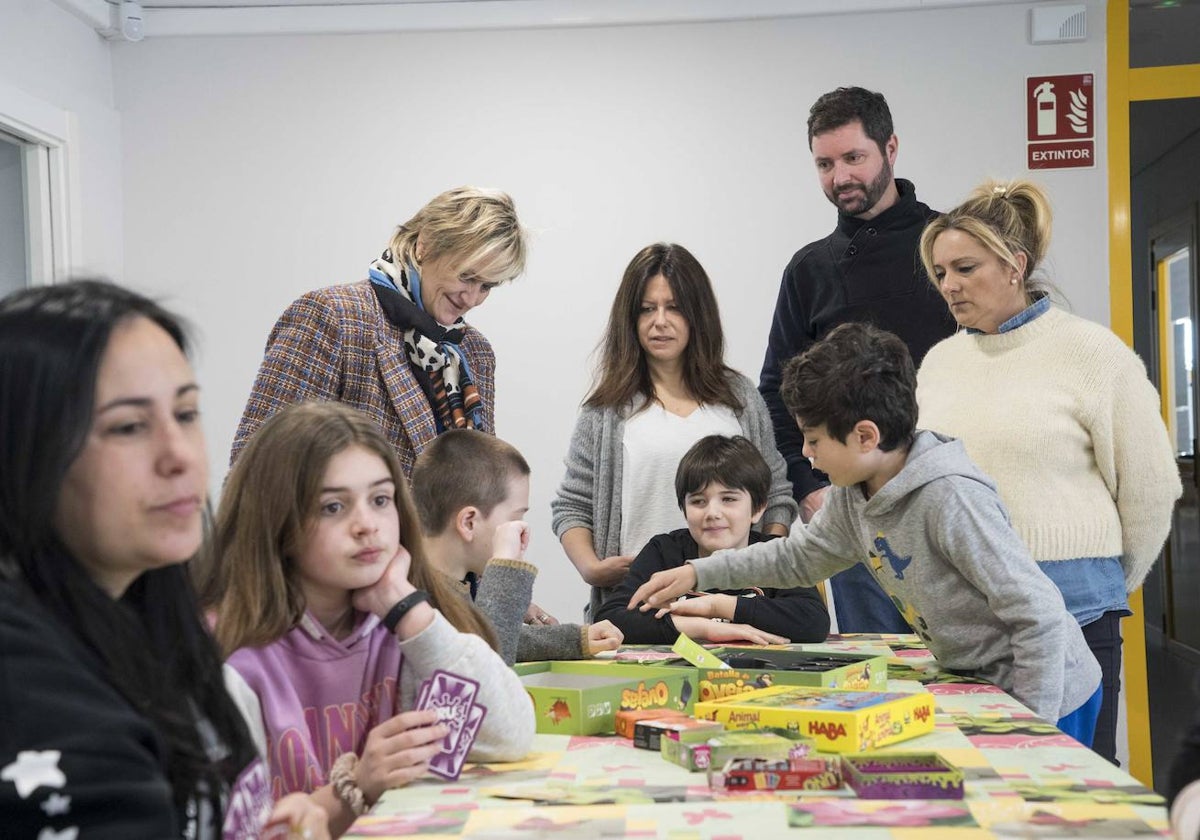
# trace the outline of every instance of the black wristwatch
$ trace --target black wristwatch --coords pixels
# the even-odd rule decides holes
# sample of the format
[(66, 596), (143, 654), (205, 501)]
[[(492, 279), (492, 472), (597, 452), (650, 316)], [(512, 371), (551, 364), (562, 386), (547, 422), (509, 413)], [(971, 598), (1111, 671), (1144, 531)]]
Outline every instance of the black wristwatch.
[(421, 603), (429, 601), (429, 594), (423, 590), (417, 589), (396, 603), (388, 612), (382, 622), (390, 633), (394, 634), (399, 623), (412, 608)]

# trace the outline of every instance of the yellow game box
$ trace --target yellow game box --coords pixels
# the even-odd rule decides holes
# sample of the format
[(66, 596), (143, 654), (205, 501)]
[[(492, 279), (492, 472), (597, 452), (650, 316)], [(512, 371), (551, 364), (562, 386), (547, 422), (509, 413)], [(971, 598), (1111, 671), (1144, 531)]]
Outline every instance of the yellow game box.
[(695, 703), (694, 717), (719, 721), (730, 729), (784, 728), (813, 739), (817, 750), (843, 753), (863, 751), (906, 740), (932, 731), (934, 724), (934, 697), (926, 692), (909, 693), (848, 691), (796, 686), (775, 686), (722, 699)]

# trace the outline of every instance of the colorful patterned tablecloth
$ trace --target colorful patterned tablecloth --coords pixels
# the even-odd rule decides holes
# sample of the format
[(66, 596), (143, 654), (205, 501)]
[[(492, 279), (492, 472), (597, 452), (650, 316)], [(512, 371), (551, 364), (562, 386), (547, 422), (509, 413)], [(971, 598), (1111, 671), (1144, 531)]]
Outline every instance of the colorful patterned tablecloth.
[(710, 790), (704, 773), (691, 773), (617, 737), (538, 735), (531, 755), (520, 763), (470, 766), (454, 784), (430, 778), (385, 794), (372, 813), (359, 819), (346, 836), (356, 838), (431, 836), (471, 838), (560, 838), (564, 840), (633, 837), (679, 840), (769, 840), (776, 837), (936, 840), (995, 837), (1114, 838), (1158, 836), (1168, 833), (1162, 798), (1033, 714), (998, 688), (941, 672), (915, 635), (831, 636), (826, 644), (791, 646), (809, 650), (890, 653), (890, 690), (929, 690), (937, 699), (936, 730), (891, 748), (896, 751), (936, 751), (965, 772), (965, 797), (961, 800), (860, 800), (850, 791), (777, 794), (727, 793)]

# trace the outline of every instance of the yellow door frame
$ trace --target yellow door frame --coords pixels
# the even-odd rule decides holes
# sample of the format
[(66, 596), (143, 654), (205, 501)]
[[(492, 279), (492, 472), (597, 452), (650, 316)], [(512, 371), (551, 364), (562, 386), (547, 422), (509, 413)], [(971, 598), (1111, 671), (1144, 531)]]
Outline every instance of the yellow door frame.
[[(1129, 0), (1109, 0), (1107, 7), (1108, 149), (1110, 247), (1110, 313), (1112, 330), (1132, 347), (1133, 341), (1132, 295), (1132, 267), (1130, 221), (1131, 186), (1129, 109), (1131, 102), (1200, 96), (1200, 64), (1132, 69), (1129, 64)], [(1129, 597), (1132, 615), (1122, 621), (1125, 678), (1122, 691), (1125, 701), (1129, 738), (1130, 773), (1150, 788), (1153, 784), (1142, 593), (1140, 589)]]

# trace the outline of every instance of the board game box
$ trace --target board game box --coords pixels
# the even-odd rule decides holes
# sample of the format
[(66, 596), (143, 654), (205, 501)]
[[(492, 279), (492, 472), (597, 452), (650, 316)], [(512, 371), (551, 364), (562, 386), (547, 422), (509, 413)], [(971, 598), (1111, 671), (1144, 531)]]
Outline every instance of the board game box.
[(645, 660), (631, 659), (639, 649), (635, 646), (626, 646), (617, 653), (628, 657), (616, 661), (642, 661), (654, 667), (675, 667), (689, 669), (694, 675), (698, 691), (697, 702), (719, 699), (777, 685), (792, 685), (872, 691), (886, 691), (888, 678), (887, 656), (832, 652), (814, 652), (775, 648), (742, 648), (729, 646), (709, 648), (708, 652), (730, 667), (696, 667), (680, 657), (666, 658), (661, 646), (647, 647)]
[(883, 799), (963, 799), (963, 772), (933, 752), (888, 753), (854, 754), (843, 756), (843, 771), (847, 784), (854, 789), (860, 798)]
[(842, 787), (842, 779), (837, 756), (832, 756), (774, 760), (745, 758), (731, 758), (719, 769), (710, 769), (708, 776), (710, 787), (722, 787), (729, 791), (800, 790), (833, 790)]
[(694, 716), (718, 721), (731, 729), (787, 728), (812, 739), (818, 750), (843, 753), (864, 751), (905, 740), (932, 731), (934, 724), (934, 698), (930, 693), (865, 692), (789, 686), (775, 686), (713, 701), (697, 702)]
[(694, 695), (694, 678), (691, 673), (678, 669), (600, 662), (553, 661), (547, 662), (517, 663), (514, 667), (534, 705), (537, 731), (541, 733), (590, 735), (614, 732), (616, 713), (627, 709), (670, 709), (682, 712), (691, 711)]

